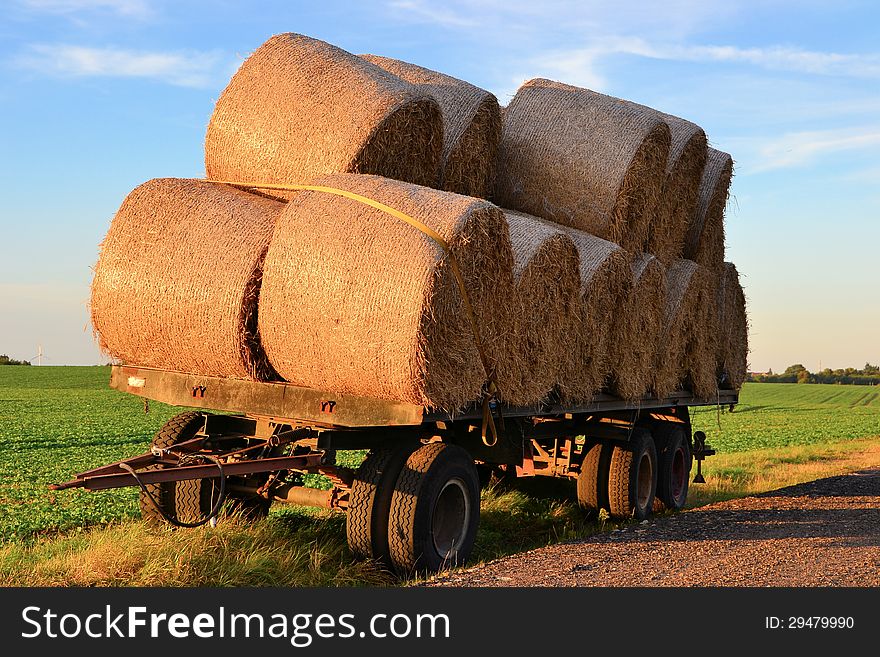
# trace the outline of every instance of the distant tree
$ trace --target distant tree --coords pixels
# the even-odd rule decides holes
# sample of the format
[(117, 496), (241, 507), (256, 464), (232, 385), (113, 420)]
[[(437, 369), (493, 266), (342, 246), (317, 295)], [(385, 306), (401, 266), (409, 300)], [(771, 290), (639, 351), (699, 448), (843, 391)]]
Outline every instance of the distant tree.
[(810, 383), (812, 378), (810, 374), (805, 368), (797, 373), (797, 383), (801, 384)]
[(0, 357), (0, 366), (5, 365), (22, 365), (29, 366), (31, 362), (24, 360), (18, 360), (10, 358), (7, 354), (2, 354)]
[(799, 376), (801, 372), (806, 372), (807, 370), (803, 364), (798, 363), (787, 367), (784, 373), (786, 375), (792, 375)]

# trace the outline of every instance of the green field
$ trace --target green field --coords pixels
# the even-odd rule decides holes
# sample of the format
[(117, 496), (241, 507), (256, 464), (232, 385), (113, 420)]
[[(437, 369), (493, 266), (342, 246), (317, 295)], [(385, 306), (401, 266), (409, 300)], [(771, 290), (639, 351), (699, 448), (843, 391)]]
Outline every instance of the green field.
[(715, 408), (699, 408), (694, 410), (692, 417), (694, 428), (705, 431), (711, 444), (726, 453), (740, 452), (773, 447), (812, 445), (880, 435), (880, 386), (864, 386), (820, 384), (774, 384), (746, 383), (741, 393), (740, 402), (733, 413), (720, 412)]
[[(157, 428), (178, 411), (165, 405), (152, 403), (147, 415), (142, 400), (108, 389), (109, 369), (105, 367), (0, 367), (0, 541), (23, 543), (62, 531), (76, 532), (87, 526), (106, 524), (139, 516), (134, 489), (92, 493), (74, 490), (50, 494), (48, 484), (69, 479), (71, 474), (144, 451)], [(726, 453), (776, 447), (818, 445), (880, 435), (880, 389), (854, 386), (778, 384), (747, 384), (735, 413), (701, 410), (695, 414), (695, 427), (706, 431), (712, 445)], [(526, 494), (519, 499), (485, 500), (481, 542), (504, 534), (532, 518), (538, 525), (537, 533), (569, 534), (570, 517), (559, 501), (540, 502)], [(565, 517), (563, 529), (541, 523), (554, 515)], [(517, 512), (509, 519), (511, 503)], [(329, 523), (341, 526), (341, 517)]]

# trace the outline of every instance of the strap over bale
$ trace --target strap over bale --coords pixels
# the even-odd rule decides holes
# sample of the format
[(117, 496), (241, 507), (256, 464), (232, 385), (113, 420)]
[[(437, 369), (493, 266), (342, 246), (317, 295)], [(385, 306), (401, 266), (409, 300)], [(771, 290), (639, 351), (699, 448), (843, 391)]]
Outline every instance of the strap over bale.
[(140, 186), (130, 193), (117, 213), (102, 244), (91, 287), (91, 321), (102, 350), (114, 358), (144, 366), (206, 375), (267, 380), (275, 377), (260, 346), (256, 318), (263, 262), (275, 222), (285, 204), (222, 185), (197, 180), (155, 179)]
[(439, 180), (433, 185), (441, 189), (475, 197), (486, 198), (490, 195), (494, 181), (496, 157), (501, 134), (501, 113), (496, 97), (489, 92), (469, 83), (435, 71), (395, 59), (367, 54), (362, 57), (415, 86), (435, 99), (443, 115), (444, 127), (443, 149)]
[[(452, 411), (480, 398), (486, 379), (479, 342), (490, 370), (496, 369), (510, 331), (510, 313), (506, 303), (513, 289), (511, 248), (503, 212), (488, 202), (379, 177), (339, 174), (313, 181), (315, 185), (347, 190), (415, 217), (448, 244), (448, 253), (432, 238), (381, 209), (344, 196), (306, 190), (297, 193), (280, 218), (267, 256), (260, 310), (260, 329), (269, 359), (284, 378), (299, 385), (409, 402)], [(479, 336), (475, 336), (452, 265), (453, 258), (457, 264), (475, 316)]]
[(649, 217), (658, 203), (670, 146), (670, 127), (655, 112), (597, 92), (543, 79), (526, 82), (505, 109), (494, 199), (502, 206), (536, 215), (595, 235), (614, 242), (634, 253), (643, 253), (647, 242)]
[(330, 44), (298, 34), (287, 33), (274, 36), (247, 58), (219, 98), (208, 127), (205, 146), (206, 171), (209, 178), (281, 183), (302, 181), (318, 175), (340, 172), (376, 174), (429, 185), (437, 183), (443, 140), (443, 121), (438, 105), (429, 95), (377, 66)]

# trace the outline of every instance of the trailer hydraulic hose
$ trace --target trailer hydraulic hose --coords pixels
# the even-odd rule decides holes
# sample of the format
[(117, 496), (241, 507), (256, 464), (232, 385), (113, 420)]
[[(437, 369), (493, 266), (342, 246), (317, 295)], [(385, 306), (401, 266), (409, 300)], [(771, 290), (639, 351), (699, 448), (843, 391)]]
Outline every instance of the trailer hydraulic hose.
[(215, 457), (204, 454), (193, 454), (181, 457), (181, 462), (199, 459), (213, 462), (217, 467), (219, 472), (220, 488), (218, 498), (204, 519), (194, 522), (183, 522), (169, 515), (162, 507), (145, 485), (136, 471), (126, 463), (119, 463), (119, 467), (127, 472), (133, 477), (140, 488), (150, 502), (164, 519), (171, 525), (182, 528), (195, 528), (206, 524), (218, 515), (227, 498), (226, 477), (221, 462)]

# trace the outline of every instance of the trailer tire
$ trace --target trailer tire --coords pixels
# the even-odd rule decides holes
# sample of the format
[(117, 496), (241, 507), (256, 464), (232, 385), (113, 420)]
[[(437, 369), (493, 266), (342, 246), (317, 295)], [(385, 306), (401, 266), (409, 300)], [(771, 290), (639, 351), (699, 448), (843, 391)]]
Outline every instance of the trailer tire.
[[(212, 507), (211, 495), (213, 488), (207, 479), (150, 484), (144, 486), (167, 515), (182, 522), (193, 522), (203, 519)], [(204, 413), (191, 411), (179, 414), (166, 422), (155, 435), (151, 443), (154, 448), (165, 449), (193, 438), (204, 425)], [(152, 524), (162, 524), (166, 522), (159, 510), (142, 490), (138, 496), (143, 519)]]
[(639, 520), (645, 519), (652, 512), (657, 484), (657, 455), (654, 442), (649, 431), (640, 427), (635, 427), (627, 444), (614, 445), (610, 463), (608, 485), (609, 510), (612, 517), (619, 518), (633, 517)]
[(577, 496), (580, 506), (590, 515), (597, 513), (599, 509), (608, 508), (608, 498), (607, 491), (611, 449), (609, 445), (603, 441), (598, 441), (587, 451), (580, 465), (580, 472), (577, 479)]
[(665, 441), (658, 458), (659, 463), (658, 470), (657, 499), (655, 503), (655, 509), (663, 509), (678, 510), (684, 507), (687, 499), (690, 472), (692, 463), (690, 444), (685, 431), (678, 427), (668, 429)]
[(398, 476), (406, 461), (418, 444), (408, 445), (371, 451), (356, 471), (349, 496), (349, 503), (346, 512), (346, 534), (349, 547), (357, 558), (375, 559), (389, 567), (390, 561), (388, 542), (388, 532), (389, 512), (394, 486)]
[(429, 443), (414, 451), (407, 460), (395, 484), (390, 507), (388, 541), (393, 568), (402, 576), (420, 572), (435, 572), (444, 568), (463, 564), (469, 556), (475, 540), (479, 519), (480, 492), (478, 475), (474, 462), (469, 453), (459, 446), (442, 443)]

